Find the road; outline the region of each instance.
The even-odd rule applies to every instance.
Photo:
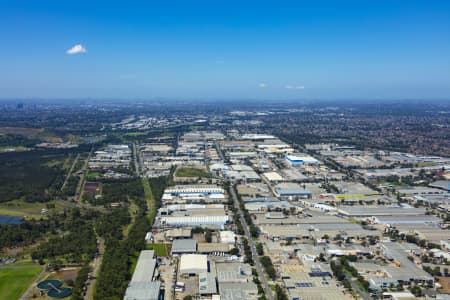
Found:
[[[132,151],[133,155],[133,159],[135,167],[135,171],[138,177],[139,176],[140,178],[141,174],[141,168],[140,161],[138,157],[137,147],[135,142],[134,141],[132,145],[133,147]]]
[[[84,185],[84,179],[88,170],[88,164],[94,149],[94,147],[93,145],[82,169],[82,173],[80,177],[79,184],[79,185],[77,188],[77,190],[75,196],[75,200],[79,202],[81,202],[81,198],[82,192]]]
[[[72,164],[70,169],[68,173],[60,190],[61,191],[63,191],[67,182],[69,179],[72,173],[75,166],[78,161],[80,154],[78,154]]]
[[[348,273],[350,272],[345,272],[345,276],[346,278],[349,282],[353,290],[356,291],[359,296],[364,300],[370,300],[372,299],[369,294],[362,289],[358,284],[355,278],[353,278],[351,274]]]
[[[273,297],[272,291],[268,283],[267,279],[266,274],[259,259],[256,249],[255,244],[252,238],[247,224],[242,211],[234,188],[230,186],[229,193],[233,198],[235,207],[238,208],[240,221],[242,225],[252,253],[252,258],[255,263],[255,266],[265,292],[266,297],[270,300],[274,300],[274,295]]]
[[[216,141],[215,144],[216,149],[222,161],[225,162],[226,160],[222,150],[218,141]]]
[[[97,238],[98,251],[98,255],[94,258],[93,262],[91,263],[92,271],[90,274],[92,274],[93,279],[88,279],[88,281],[86,285],[87,287],[86,293],[84,298],[85,300],[89,300],[94,299],[94,294],[96,281],[99,270],[101,265],[104,252],[104,239],[102,238]]]

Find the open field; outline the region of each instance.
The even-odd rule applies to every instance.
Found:
[[[133,137],[142,136],[147,135],[148,133],[148,131],[139,131],[135,132],[127,132],[125,135]]]
[[[204,170],[199,169],[197,168],[186,167],[177,169],[175,175],[177,177],[196,177],[211,178],[212,176],[210,173]]]
[[[39,219],[49,214],[53,211],[61,212],[64,208],[69,206],[59,201],[51,201],[47,203],[40,203],[36,202],[32,203],[26,202],[22,200],[14,200],[11,201],[0,203],[0,215],[23,217],[26,219],[33,219],[31,218]],[[41,213],[41,209],[47,209],[48,204],[52,206],[54,203],[55,208],[48,209],[48,212],[44,214]]]
[[[17,152],[26,151],[30,150],[30,148],[22,146],[1,146],[0,149],[0,153],[3,152]]]
[[[0,134],[7,134],[18,135],[23,136],[29,139],[36,139],[48,142],[63,142],[62,138],[58,137],[52,133],[47,131],[42,128],[34,128],[12,127],[0,127]]]
[[[154,250],[156,255],[159,257],[165,257],[169,255],[170,253],[171,244],[157,243],[159,244],[147,244],[146,249],[149,250]]]
[[[102,173],[97,171],[89,171],[87,174],[86,179],[89,180],[94,180],[98,178],[98,177],[102,177]]]
[[[41,272],[42,268],[34,264],[29,266],[5,267],[0,267],[0,294],[2,299],[18,299],[27,289],[32,283],[38,275]]]

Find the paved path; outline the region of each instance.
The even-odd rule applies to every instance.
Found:
[[[75,166],[78,161],[80,154],[78,154],[72,164],[70,169],[68,173],[60,190],[62,192],[64,189],[72,173]]]
[[[82,173],[80,177],[79,183],[75,196],[76,201],[81,202],[81,199],[82,191],[84,187],[86,173],[88,172],[88,164],[94,149],[94,146],[92,146],[92,147],[87,158],[85,163],[82,169]]]
[[[240,204],[235,191],[233,187],[230,187],[229,191],[231,196],[233,197],[235,207],[238,208],[240,221],[242,225],[252,253],[252,258],[255,263],[255,266],[259,275],[259,277],[264,288],[266,297],[270,300],[274,300],[274,296],[266,278],[266,274],[263,268],[256,250],[255,244],[252,238],[250,233],[249,228],[244,217],[244,215],[239,204]]]
[[[88,278],[86,294],[84,298],[85,300],[89,300],[94,299],[95,283],[96,285],[97,276],[101,265],[104,252],[104,239],[100,238],[97,239],[98,243],[98,255],[96,256],[91,264],[92,270],[91,274],[92,274],[93,279]]]
[[[132,147],[133,147],[132,151],[133,155],[133,159],[135,167],[135,171],[137,175],[137,176],[141,176],[141,168],[140,161],[138,155],[139,157],[138,148],[135,142],[133,142]]]

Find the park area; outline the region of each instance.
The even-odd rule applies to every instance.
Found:
[[[2,299],[18,299],[27,289],[41,272],[42,268],[39,266],[33,264],[33,265],[4,266],[0,267],[0,294]]]

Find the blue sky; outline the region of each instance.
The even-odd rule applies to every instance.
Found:
[[[109,98],[148,98],[155,97],[180,98],[253,99],[368,98],[450,98],[450,1],[399,1],[299,1],[85,1],[0,1],[0,98],[21,97],[75,98],[80,97]],[[68,55],[67,51],[76,44],[86,48],[86,53]]]

